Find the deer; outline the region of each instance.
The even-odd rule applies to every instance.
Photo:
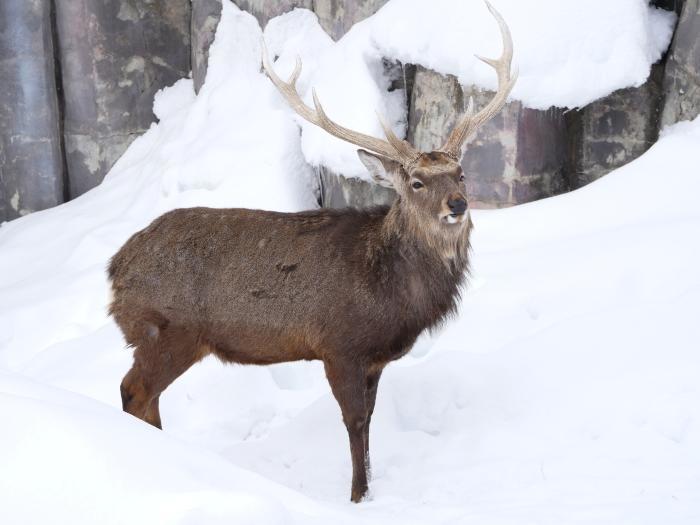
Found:
[[[473,98],[440,150],[423,153],[395,135],[391,128],[380,118],[386,141],[348,129],[329,119],[313,90],[313,108],[305,104],[295,87],[302,66],[300,58],[287,83],[276,75],[263,44],[262,68],[287,103],[299,116],[334,136],[358,147],[358,157],[378,184],[395,189],[396,196],[392,205],[360,209],[318,209],[294,213],[241,209],[186,208],[169,211],[130,238],[112,258],[107,269],[113,295],[109,310],[133,352],[133,365],[119,386],[124,411],[162,430],[158,399],[166,387],[205,356],[213,355],[225,363],[264,365],[302,360],[321,360],[332,393],[339,405],[349,439],[352,467],[351,502],[359,502],[367,495],[369,470],[369,430],[381,374],[389,363],[405,355],[422,332],[437,327],[455,312],[469,269],[471,221],[460,160],[466,139],[501,110],[518,77],[511,72],[513,46],[509,28],[499,13],[487,1],[487,6],[499,25],[504,48],[499,59],[477,57],[496,70],[499,88],[487,106],[475,113]]]

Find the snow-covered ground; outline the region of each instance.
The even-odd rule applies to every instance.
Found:
[[[700,119],[676,125],[642,158],[579,191],[507,210],[474,212],[473,277],[458,316],[441,332],[420,340],[411,355],[390,366],[382,377],[371,433],[373,472],[370,500],[358,505],[349,503],[350,455],[341,416],[317,362],[260,367],[224,366],[211,358],[188,371],[161,397],[162,432],[120,412],[119,382],[132,361],[117,328],[107,316],[106,262],[126,238],[165,210],[189,205],[240,206],[293,210],[313,207],[315,200],[294,121],[267,80],[259,72],[259,28],[252,18],[226,5],[204,88],[196,98],[187,79],[160,94],[155,105],[161,122],[134,143],[101,186],[69,204],[1,225],[0,233],[0,524],[152,523],[194,525],[226,523],[511,524],[697,524],[700,520],[700,221],[697,157],[700,144]],[[265,32],[270,39],[288,23],[281,19]]]

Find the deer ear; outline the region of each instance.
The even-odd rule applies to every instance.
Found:
[[[359,158],[370,173],[374,181],[381,186],[394,189],[395,185],[393,179],[400,170],[400,165],[394,161],[371,153],[360,148],[357,152]]]

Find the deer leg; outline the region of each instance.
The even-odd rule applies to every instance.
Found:
[[[143,374],[139,368],[135,363],[123,379],[120,388],[123,411],[131,414],[141,419],[145,419],[145,413],[150,403],[150,398],[144,381]]]
[[[357,364],[340,365],[336,363],[325,363],[326,374],[333,393],[340,407],[349,438],[353,470],[351,493],[351,500],[357,503],[364,497],[368,489],[367,474],[367,462],[364,429],[367,415],[366,398],[366,377],[364,371],[358,368]]]
[[[196,340],[183,331],[167,328],[157,340],[148,341],[143,345],[137,347],[134,353],[134,365],[124,378],[121,385],[121,393],[123,410],[141,419],[158,428],[162,428],[159,410],[159,396],[170,384],[194,364],[210,352],[206,345],[198,345]]]
[[[159,408],[159,399],[160,395],[156,395],[151,401],[146,411],[144,419],[146,422],[156,427],[157,428],[162,429],[162,425],[160,417]]]
[[[365,453],[368,476],[371,478],[371,467],[369,449],[369,431],[371,419],[374,409],[378,385],[382,370],[381,368],[378,371],[369,373],[366,379],[366,391],[367,415],[363,431],[364,435]]]

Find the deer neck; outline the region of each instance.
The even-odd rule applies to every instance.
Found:
[[[435,271],[440,267],[444,268],[459,276],[468,270],[468,254],[470,246],[469,240],[472,227],[471,219],[467,216],[467,223],[461,226],[444,225],[435,220],[426,220],[413,211],[405,209],[399,196],[390,208],[382,224],[382,242],[389,251],[394,252],[398,251],[402,258],[409,260],[420,258],[426,259],[434,264]]]

